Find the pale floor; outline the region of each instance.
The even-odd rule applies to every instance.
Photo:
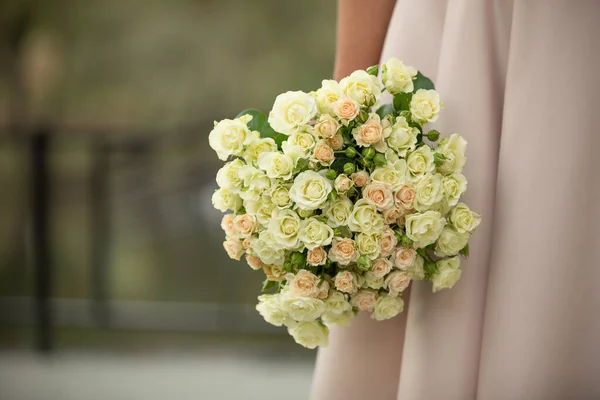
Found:
[[[221,352],[204,353],[200,352],[118,352],[62,351],[52,357],[41,357],[25,350],[0,352],[0,400],[214,400],[245,399],[276,400],[307,400],[313,366],[311,358],[285,357],[271,357],[258,354],[249,355]]]

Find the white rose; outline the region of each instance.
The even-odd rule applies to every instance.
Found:
[[[412,97],[410,104],[410,110],[413,121],[422,124],[435,122],[438,118],[440,112],[444,105],[440,101],[440,96],[435,90],[431,89],[432,90],[419,89]]]
[[[381,278],[388,274],[391,270],[393,266],[392,262],[385,258],[379,258],[375,260],[374,260],[371,267],[371,270],[375,277]]]
[[[379,238],[377,234],[372,234],[360,233],[355,236],[355,241],[357,249],[361,255],[366,255],[369,259],[373,260],[377,258],[379,254]]]
[[[319,117],[319,122],[315,126],[315,134],[324,138],[330,138],[334,136],[337,132],[340,126],[337,120],[328,114],[322,114],[320,118]]]
[[[386,227],[383,232],[380,241],[380,254],[382,257],[386,257],[392,254],[393,251],[397,244],[397,239],[394,232],[390,227]]]
[[[445,226],[440,236],[437,241],[435,249],[436,255],[441,256],[451,256],[455,255],[463,248],[467,245],[470,235],[468,232],[461,233],[452,228],[453,227]]]
[[[441,175],[437,174],[427,174],[418,181],[415,186],[415,191],[414,208],[419,211],[426,211],[432,208],[436,204],[442,201],[444,193],[442,185]]]
[[[372,315],[372,318],[378,321],[386,320],[394,317],[402,312],[404,307],[404,301],[399,297],[387,295],[381,295],[377,300],[374,311]]]
[[[209,144],[213,150],[217,153],[219,159],[225,161],[231,155],[237,156],[242,155],[245,146],[250,144],[253,138],[246,124],[251,119],[243,118],[232,120],[226,119],[216,123],[213,129],[209,134]]]
[[[241,257],[244,253],[244,249],[241,241],[234,239],[229,239],[223,242],[223,246],[227,253],[229,257],[235,260],[239,261]]]
[[[286,272],[284,271],[282,266],[274,265],[264,265],[263,268],[263,272],[264,272],[267,279],[267,280],[272,281],[280,282],[284,280],[286,276]]]
[[[240,197],[245,200],[259,200],[262,194],[269,189],[271,185],[271,181],[264,172],[252,166],[247,165],[239,169],[238,174],[243,183],[241,190],[239,192]]]
[[[259,302],[256,306],[256,309],[259,313],[265,320],[267,322],[275,326],[282,326],[284,322],[287,317],[286,313],[281,309],[280,297],[278,293],[273,295],[262,295],[258,297]]]
[[[289,285],[288,293],[294,297],[318,297],[320,290],[318,286],[319,282],[319,277],[318,277],[309,271],[305,270],[300,270],[290,279],[288,279]]]
[[[286,292],[281,295],[281,308],[294,320],[300,322],[307,322],[316,320],[322,315],[325,310],[325,303],[320,299],[309,297],[293,297]]]
[[[394,205],[394,197],[392,192],[392,188],[391,184],[374,181],[363,188],[362,193],[363,198],[370,204],[374,206],[381,211],[388,209]]]
[[[340,314],[325,312],[322,317],[323,322],[329,325],[335,325],[343,327],[345,326],[349,326],[354,316],[353,310],[349,310]]]
[[[335,290],[331,290],[328,297],[324,300],[326,307],[326,313],[333,314],[342,314],[353,309],[351,305],[347,300],[346,297],[343,293]]]
[[[432,173],[435,169],[434,158],[434,154],[431,148],[427,145],[423,145],[416,150],[410,153],[406,159],[407,169],[410,176],[415,180],[417,180],[429,173]]]
[[[334,279],[334,285],[337,290],[341,292],[346,293],[352,294],[357,291],[359,286],[358,279],[357,275],[353,272],[345,270],[337,273]]]
[[[385,279],[385,288],[389,291],[390,295],[395,296],[399,295],[401,293],[409,286],[411,279],[408,274],[402,271],[395,270],[389,273]]]
[[[272,187],[270,193],[271,200],[275,206],[276,206],[280,209],[291,207],[292,201],[289,195],[289,189],[292,185],[280,184]]]
[[[450,137],[440,140],[436,151],[446,157],[446,159],[438,168],[439,171],[444,174],[455,173],[461,173],[466,162],[465,154],[467,147],[467,141],[458,134],[452,134]]]
[[[387,143],[389,147],[395,150],[400,157],[406,157],[407,152],[415,149],[419,132],[417,128],[410,127],[404,117],[397,117],[396,121],[392,127],[390,134],[387,138]]]
[[[267,226],[271,219],[274,210],[276,210],[276,206],[272,202],[270,196],[263,196],[256,200],[250,199],[243,202],[244,207],[247,213],[254,215],[259,223],[263,226]]]
[[[353,205],[352,201],[345,197],[346,196],[342,196],[327,204],[323,211],[323,215],[328,219],[327,223],[332,227],[338,227],[346,225],[349,216],[352,211]]]
[[[438,272],[431,278],[433,285],[433,293],[443,289],[451,289],[461,277],[460,262],[459,257],[453,257],[451,258],[438,260],[436,264]]]
[[[306,171],[299,174],[295,179],[290,191],[290,196],[299,208],[306,210],[314,210],[320,208],[326,201],[329,194],[332,190],[332,185],[328,180],[316,172],[312,171]]]
[[[301,220],[297,213],[292,210],[287,209],[274,212],[271,220],[269,223],[268,230],[272,235],[275,243],[285,249],[292,250],[301,249],[301,245],[300,238]]]
[[[446,203],[451,207],[456,206],[460,198],[467,188],[467,181],[463,174],[452,174],[447,176],[443,176],[442,180],[442,184],[444,191],[444,198]]]
[[[333,115],[333,106],[336,101],[343,96],[343,89],[337,81],[333,80],[323,80],[322,83],[321,88],[316,91],[316,99],[319,111],[323,114],[329,114]]]
[[[308,249],[313,249],[331,244],[333,237],[333,231],[331,227],[315,218],[309,218],[302,221],[299,237],[300,239]]]
[[[393,95],[400,93],[411,93],[414,89],[413,79],[417,76],[417,70],[412,67],[404,65],[402,61],[396,58],[390,58],[382,67],[382,81],[387,90]]]
[[[462,233],[469,232],[473,232],[479,225],[481,221],[480,215],[470,210],[468,206],[464,203],[460,203],[449,213],[449,222],[454,226],[457,231]]]
[[[354,181],[344,174],[339,174],[336,178],[334,182],[334,186],[337,193],[340,194],[345,194],[349,189],[353,187],[354,183]]]
[[[285,254],[284,249],[277,245],[271,233],[267,231],[264,231],[259,234],[258,238],[252,241],[251,248],[256,255],[263,263],[268,264],[282,265],[284,262]]]
[[[446,221],[438,211],[427,211],[423,213],[412,214],[406,218],[406,234],[413,241],[416,248],[421,248],[433,243],[437,240],[446,224]]]
[[[395,267],[405,270],[412,267],[415,262],[417,258],[417,253],[414,249],[410,248],[404,248],[400,246],[394,250],[393,258]]]
[[[399,189],[406,183],[407,173],[407,165],[405,160],[402,159],[397,161],[390,165],[389,164],[383,167],[376,168],[371,175],[372,181],[389,184],[392,188],[395,191]]]
[[[373,105],[377,103],[381,94],[381,84],[378,78],[369,74],[363,70],[358,70],[353,72],[350,76],[344,78],[339,82],[346,96],[362,105]]]
[[[290,156],[276,152],[267,152],[259,154],[257,164],[260,169],[264,171],[269,178],[281,178],[285,180],[289,179],[292,177],[294,165],[294,161]]]
[[[316,143],[315,139],[313,135],[307,132],[297,132],[290,135],[287,140],[282,143],[282,149],[283,153],[289,156],[294,160],[296,160],[300,158],[304,158],[310,154]]]
[[[323,265],[326,263],[327,257],[327,252],[321,247],[316,247],[318,248],[311,249],[308,251],[306,259],[308,265],[314,266]]]
[[[347,224],[350,229],[355,232],[374,233],[381,232],[384,227],[384,222],[383,217],[377,210],[377,208],[364,199],[360,199],[356,203],[348,219]]]
[[[284,134],[289,135],[303,130],[318,112],[317,103],[315,99],[309,94],[299,91],[288,91],[288,92],[278,95],[274,103],[272,111],[269,113],[268,122],[275,131]]]
[[[364,281],[362,285],[360,285],[364,288],[368,288],[372,289],[377,290],[381,289],[384,285],[384,279],[385,278],[376,276],[372,271],[368,271],[364,273],[363,278],[364,276]]]
[[[239,209],[242,205],[242,200],[239,195],[231,192],[227,189],[219,189],[214,192],[211,200],[214,207],[222,212],[226,212],[227,210],[231,210],[235,211]]]
[[[377,300],[378,294],[374,290],[366,289],[360,289],[356,294],[352,295],[350,302],[353,306],[357,307],[359,310],[364,311],[372,312],[374,310],[375,304]]]
[[[227,189],[237,194],[242,187],[243,181],[239,174],[240,170],[246,166],[244,162],[239,159],[233,161],[225,164],[223,167],[218,170],[216,177],[216,181],[219,187]]]
[[[424,260],[421,256],[417,256],[415,261],[412,266],[403,270],[405,274],[409,276],[412,280],[423,280],[425,277],[424,264]]]
[[[245,149],[243,153],[243,157],[245,161],[249,164],[257,165],[256,164],[258,157],[261,153],[270,152],[276,152],[278,148],[273,138],[260,138],[249,145]]]
[[[330,260],[337,263],[341,266],[345,266],[357,260],[360,254],[356,248],[354,240],[347,238],[342,238],[334,237],[332,241],[332,245],[329,251],[328,255]]]
[[[307,348],[312,349],[318,347],[327,347],[328,345],[329,330],[325,325],[317,321],[313,321],[309,322],[302,322],[289,327],[288,328],[289,333],[297,343]]]

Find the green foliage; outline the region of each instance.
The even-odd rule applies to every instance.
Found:
[[[433,82],[427,77],[425,76],[420,72],[418,72],[416,78],[413,83],[414,85],[414,90],[415,92],[420,89],[424,89],[428,90],[435,89]]]
[[[460,250],[459,254],[466,258],[470,257],[469,256],[469,244],[467,243],[464,248]]]
[[[280,283],[275,281],[271,281],[267,279],[263,282],[262,291],[264,293],[276,289],[275,291],[276,293],[279,289]]]
[[[399,93],[394,96],[393,103],[393,108],[397,111],[408,111],[410,107],[410,103],[413,95],[412,93]]]
[[[253,117],[251,121],[249,121],[247,125],[251,130],[259,132],[262,138],[272,138],[277,144],[280,149],[283,142],[287,140],[287,136],[283,134],[278,133],[269,125],[267,117],[260,111],[255,109],[246,109],[238,114],[235,118],[238,118],[244,115],[250,115]]]
[[[395,115],[395,111],[394,106],[393,104],[385,104],[383,105],[377,109],[376,113],[380,116],[381,119],[383,119],[388,115]]]

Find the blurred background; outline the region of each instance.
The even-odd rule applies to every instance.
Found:
[[[269,0],[1,0],[0,5],[0,400],[177,399],[307,399],[315,353],[294,344],[285,331],[266,324],[253,308],[263,279],[244,263],[230,261],[222,248],[221,214],[210,205],[216,171],[221,164],[206,142],[213,121],[236,115],[242,109],[252,107],[268,112],[276,95],[287,90],[313,90],[332,73],[334,52],[335,2],[318,0],[291,1]]]

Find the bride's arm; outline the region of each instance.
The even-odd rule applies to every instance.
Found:
[[[337,41],[334,77],[339,80],[357,69],[364,69],[379,62],[386,33],[396,0],[338,0]]]

